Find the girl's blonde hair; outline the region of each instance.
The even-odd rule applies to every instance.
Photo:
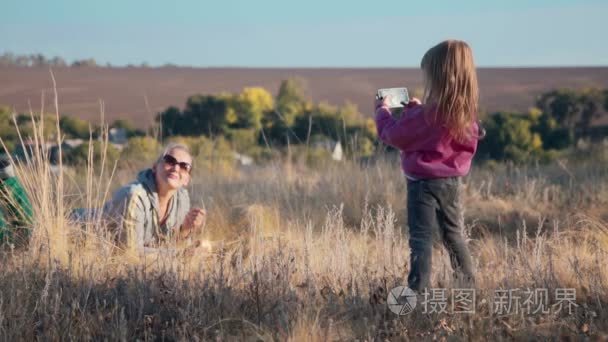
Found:
[[[479,93],[476,72],[471,48],[466,42],[457,40],[448,40],[440,43],[428,50],[422,58],[421,65],[425,79],[425,91],[424,96],[425,102],[437,104],[436,110],[431,111],[432,121],[446,127],[454,139],[458,141],[466,141],[472,137],[471,126],[477,115]]]

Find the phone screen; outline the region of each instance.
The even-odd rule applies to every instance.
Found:
[[[409,103],[409,97],[407,89],[408,88],[402,87],[398,88],[382,88],[377,91],[377,98],[383,98],[389,96],[389,108],[399,108],[405,106],[401,103]]]

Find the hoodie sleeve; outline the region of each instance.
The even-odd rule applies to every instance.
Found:
[[[417,106],[403,110],[402,116],[397,120],[391,115],[389,107],[379,107],[376,111],[375,120],[379,139],[384,143],[405,152],[409,152],[419,150],[424,146],[424,142],[429,134],[422,112],[422,106]]]
[[[118,240],[123,246],[136,249],[140,252],[144,250],[145,226],[145,206],[141,197],[146,194],[139,194],[136,189],[124,188],[118,191],[110,203],[106,204],[104,211],[105,215],[116,223],[118,234]]]
[[[131,193],[120,202],[120,209],[122,213],[120,225],[121,232],[120,236],[121,240],[128,249],[136,251],[140,256],[153,257],[178,256],[178,251],[176,248],[165,246],[148,247],[145,243],[145,238],[146,212],[142,196],[148,196],[144,194]]]

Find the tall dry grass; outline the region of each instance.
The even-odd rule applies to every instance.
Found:
[[[106,165],[100,170],[76,170],[65,167],[51,168],[43,152],[36,152],[31,160],[17,163],[18,174],[30,194],[35,214],[32,238],[25,249],[3,249],[0,261],[0,340],[212,340],[284,340],[485,339],[607,338],[608,275],[604,267],[608,261],[607,190],[606,165],[594,162],[569,164],[564,160],[554,165],[522,167],[500,165],[491,169],[476,169],[463,184],[466,231],[477,270],[477,301],[474,314],[424,313],[419,308],[408,316],[398,316],[387,310],[386,297],[391,288],[404,284],[409,265],[405,204],[406,185],[395,160],[389,156],[364,165],[351,161],[325,164],[313,169],[279,160],[264,166],[221,172],[211,163],[197,169],[190,189],[193,205],[206,205],[209,215],[205,231],[198,238],[205,242],[193,257],[126,258],[98,217],[84,227],[74,225],[66,218],[74,206],[99,207],[114,188],[134,177],[134,170]],[[496,289],[546,288],[552,294],[556,288],[575,288],[577,309],[570,315],[565,313],[496,315],[491,304]],[[446,252],[439,245],[434,249],[432,281],[435,287],[455,288]]]

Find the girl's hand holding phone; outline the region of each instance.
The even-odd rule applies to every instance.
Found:
[[[389,95],[385,96],[387,97],[381,98],[376,97],[374,104],[374,108],[377,109],[381,107],[390,107],[390,100],[391,96]]]
[[[414,97],[410,99],[410,100],[407,104],[403,103],[406,108],[410,108],[419,105],[421,105],[421,101],[417,98]]]

